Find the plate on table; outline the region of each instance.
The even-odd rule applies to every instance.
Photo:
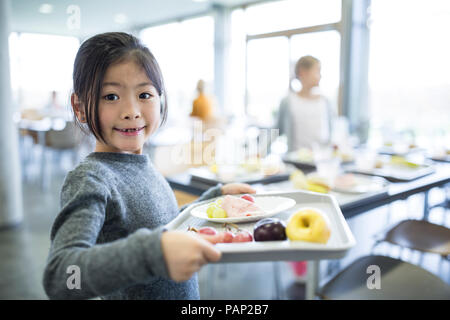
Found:
[[[390,146],[384,145],[386,146],[383,146],[378,149],[378,153],[388,155],[406,156],[409,154],[417,152],[424,152],[425,150],[426,149],[413,145],[409,145],[411,146],[405,145],[396,145]]]
[[[200,205],[194,208],[190,211],[191,215],[198,218],[213,222],[222,223],[236,223],[251,222],[260,220],[264,218],[270,217],[289,209],[296,205],[296,201],[290,198],[277,196],[261,196],[253,195],[254,203],[266,213],[261,215],[246,216],[240,217],[218,218],[209,218],[207,214],[207,210],[210,204],[214,202],[215,199],[208,202]]]
[[[361,174],[348,173],[339,176],[335,181],[331,189],[336,192],[358,194],[378,192],[383,190],[387,188],[388,184],[387,180],[381,177],[370,176]]]

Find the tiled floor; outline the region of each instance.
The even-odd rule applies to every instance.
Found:
[[[42,274],[50,243],[49,236],[51,225],[58,212],[59,191],[65,174],[65,169],[53,168],[49,189],[44,191],[31,174],[29,181],[23,185],[24,217],[23,223],[15,228],[0,230],[0,299],[47,299],[42,287]],[[207,299],[304,299],[304,285],[295,284],[292,270],[286,262],[268,263],[248,263],[212,265],[203,268],[199,275],[201,297]],[[370,253],[374,240],[373,235],[403,219],[422,217],[422,195],[416,195],[405,201],[400,201],[353,218],[348,221],[357,241],[357,246],[339,263],[342,268],[358,257]],[[450,263],[432,254],[425,254],[421,265],[450,283]],[[396,247],[381,244],[374,252],[402,258],[413,263],[419,263],[419,254],[406,250],[402,252]],[[443,224],[450,228],[450,215],[441,208],[435,208],[430,215],[430,221]],[[444,194],[438,189],[431,192],[431,202],[439,202]],[[279,290],[275,291],[274,268],[279,268]],[[327,272],[327,264],[322,262],[321,267],[323,277]]]

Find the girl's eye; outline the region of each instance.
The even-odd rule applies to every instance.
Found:
[[[147,93],[141,93],[139,96],[140,99],[149,99],[153,96],[151,94]]]
[[[103,97],[105,100],[112,101],[118,100],[120,98],[117,95],[113,94],[109,94]]]

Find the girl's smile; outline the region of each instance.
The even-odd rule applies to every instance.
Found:
[[[127,136],[136,136],[142,133],[143,133],[143,129],[145,129],[145,126],[141,127],[127,128],[123,129],[115,128],[113,129],[119,132],[119,133],[124,135]]]

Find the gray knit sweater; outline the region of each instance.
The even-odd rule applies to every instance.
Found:
[[[169,279],[167,268],[164,261],[160,240],[164,225],[176,217],[179,212],[174,194],[161,174],[156,171],[148,157],[144,155],[113,153],[94,153],[89,154],[73,171],[68,173],[61,191],[61,211],[54,222],[51,232],[51,246],[43,279],[44,290],[51,299],[84,299],[98,297],[105,299],[199,299],[197,275],[185,282],[178,283]],[[197,201],[220,196],[220,185],[207,191]]]

